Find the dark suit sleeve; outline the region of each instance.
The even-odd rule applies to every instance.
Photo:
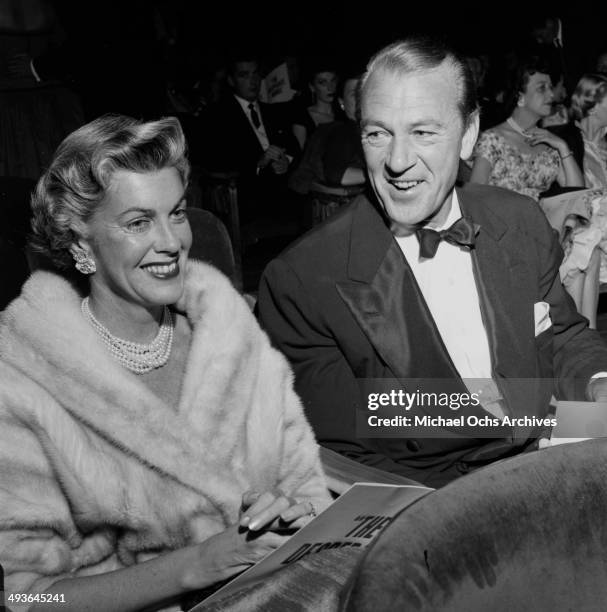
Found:
[[[266,269],[260,283],[257,311],[261,324],[268,333],[275,346],[287,356],[294,370],[296,378],[295,387],[304,404],[306,414],[320,443],[328,448],[367,465],[418,480],[421,474],[388,458],[374,450],[356,435],[355,420],[356,407],[362,402],[361,394],[354,374],[330,331],[324,326],[319,305],[315,301],[311,291],[305,287],[287,262],[277,258]]]
[[[587,320],[577,312],[573,299],[567,294],[560,280],[559,269],[563,257],[563,253],[555,233],[549,225],[544,215],[537,206],[530,206],[526,212],[533,218],[528,219],[530,227],[537,227],[539,231],[534,238],[540,264],[539,291],[539,301],[546,301],[550,306],[550,314],[553,324],[553,342],[554,368],[559,399],[586,401],[586,388],[591,377],[601,371],[607,371],[607,347],[597,331],[589,329]]]

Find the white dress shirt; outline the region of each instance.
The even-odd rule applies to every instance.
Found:
[[[251,102],[240,97],[234,94],[235,99],[237,100],[246,116],[249,123],[261,145],[264,152],[270,145],[263,121],[258,102],[256,101]],[[259,118],[260,125],[257,129],[251,120],[251,112],[249,106],[252,103]]]
[[[498,388],[492,380],[492,368],[489,344],[481,313],[478,292],[473,272],[472,256],[468,250],[440,241],[435,257],[430,259],[420,258],[419,253],[420,247],[416,235],[395,238],[409,264],[447,350],[459,374],[471,392],[479,393],[483,407],[497,416],[504,416],[501,405],[493,403],[500,398]],[[452,194],[451,209],[445,222],[441,227],[431,227],[437,231],[447,228],[462,216],[455,189]]]

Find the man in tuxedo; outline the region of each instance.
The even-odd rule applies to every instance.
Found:
[[[550,429],[549,407],[552,394],[565,399],[593,399],[606,397],[607,348],[581,317],[561,285],[558,271],[563,253],[542,212],[532,200],[506,190],[477,185],[455,188],[459,160],[470,156],[478,133],[478,114],[470,69],[453,52],[434,40],[413,38],[387,47],[371,59],[359,90],[362,140],[372,191],[290,247],[268,266],[261,281],[258,304],[259,317],[276,346],[286,354],[294,368],[297,388],[320,443],[360,462],[438,487],[462,474],[496,460],[536,448]],[[372,425],[373,416],[401,417],[413,415],[444,418],[429,424]],[[409,392],[414,401],[402,403],[392,391]],[[466,420],[464,429],[445,419],[462,416]],[[441,403],[445,395],[457,402]],[[424,403],[424,392],[435,404]]]
[[[238,171],[239,199],[241,221],[246,222],[260,216],[280,213],[279,206],[284,204],[286,193],[286,175],[293,157],[298,153],[298,147],[291,132],[285,104],[265,104],[259,100],[261,77],[257,59],[246,54],[242,54],[231,59],[228,71],[228,83],[232,91],[208,111],[202,144],[204,148],[203,164],[208,169],[218,171]]]

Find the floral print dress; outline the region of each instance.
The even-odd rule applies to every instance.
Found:
[[[490,163],[492,168],[488,184],[508,189],[530,197],[538,201],[542,192],[546,191],[557,178],[560,165],[560,158],[558,152],[551,148],[542,150],[538,153],[522,153],[494,130],[490,129],[482,133],[475,147],[474,157],[483,157]],[[563,284],[567,286],[572,283],[576,276],[587,268],[594,249],[602,240],[604,230],[591,221],[590,225],[578,225],[564,244],[565,256],[560,267],[560,276]],[[593,199],[587,197],[588,218],[596,217],[596,213],[593,209]]]
[[[493,130],[488,130],[482,133],[476,145],[474,156],[479,156],[484,158],[493,166],[488,184],[508,189],[531,197],[537,201],[541,193],[549,188],[557,177],[560,164],[559,153],[554,149],[545,149],[536,154],[530,153],[521,153],[518,148],[505,140],[500,134]]]

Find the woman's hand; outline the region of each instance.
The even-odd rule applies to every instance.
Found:
[[[189,566],[187,573],[184,577],[184,585],[187,590],[194,590],[203,588],[231,577],[247,569],[259,561],[288,540],[288,536],[278,534],[271,531],[255,532],[234,524],[222,532],[215,535],[194,547],[195,558]]]
[[[284,535],[286,531],[296,530],[311,520],[316,514],[312,503],[308,501],[299,502],[284,495],[279,491],[261,493],[250,491],[243,494],[241,515],[239,523],[208,539],[195,547],[196,557],[184,579],[184,586],[188,589],[194,590],[228,578],[247,569],[287,541],[290,534]]]
[[[543,143],[557,150],[562,159],[563,158],[571,153],[567,144],[563,139],[546,129],[538,127],[533,127],[526,130],[527,142],[532,146]]]
[[[309,500],[300,502],[284,495],[280,491],[260,493],[248,491],[243,495],[240,525],[252,531],[279,529],[295,529],[300,528],[316,516],[315,508]]]

